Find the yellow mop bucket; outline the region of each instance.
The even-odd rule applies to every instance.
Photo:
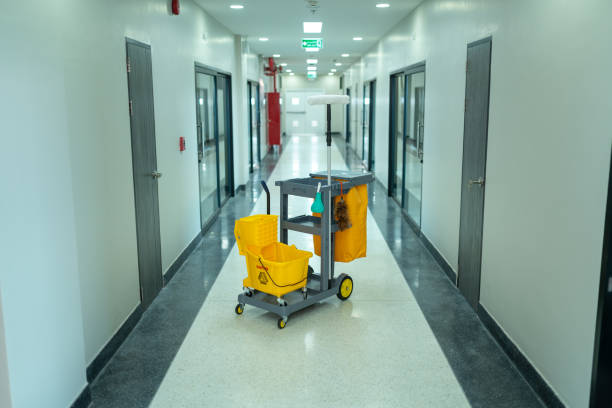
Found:
[[[277,241],[277,231],[278,215],[253,215],[236,220],[234,231],[240,254],[246,256],[248,276],[243,281],[243,286],[279,297],[290,292],[304,287],[307,283],[308,263],[313,254],[311,252],[299,250],[294,246],[289,246]]]
[[[246,249],[246,257],[248,276],[243,282],[243,286],[247,287],[279,297],[296,290],[303,288],[307,284],[308,264],[309,260],[313,255],[311,252],[300,250],[293,245],[290,246],[279,242],[275,242],[260,249],[256,247],[251,246]]]

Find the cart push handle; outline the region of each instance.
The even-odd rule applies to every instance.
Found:
[[[261,184],[263,188],[266,193],[267,197],[267,213],[269,216],[271,211],[270,204],[270,192],[266,183],[264,180],[261,180]]]

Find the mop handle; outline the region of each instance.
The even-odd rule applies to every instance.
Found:
[[[332,141],[331,130],[331,105],[327,103],[327,130],[326,134],[327,150],[327,183],[329,188],[328,193],[328,201],[327,206],[329,218],[328,231],[328,249],[327,247],[328,255],[328,276],[333,279],[332,264],[333,260],[331,259],[332,247],[332,236],[331,229],[332,219],[331,206],[332,202],[331,195],[332,197],[331,182],[331,145]]]

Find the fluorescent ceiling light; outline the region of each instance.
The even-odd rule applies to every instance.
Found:
[[[331,72],[327,74],[330,76],[333,76],[334,74],[335,73]]]
[[[309,71],[316,71],[317,69],[317,67],[313,66],[308,66],[307,69]]]
[[[322,22],[303,22],[303,29],[304,33],[321,33],[322,27]]]
[[[350,54],[346,53],[342,54],[341,56],[345,58],[350,56]]]
[[[307,59],[307,64],[317,64],[318,60],[316,59]]]
[[[244,7],[243,5],[233,4],[235,5],[230,5],[230,8],[233,9],[243,9]]]
[[[290,73],[293,71],[291,69],[287,69],[286,71],[285,69],[285,72]]]
[[[386,8],[390,7],[390,4],[386,3],[377,3],[376,6],[378,8]]]
[[[264,42],[270,40],[266,37],[260,37],[259,40],[260,41]]]
[[[335,66],[340,66],[343,64],[341,63],[337,62],[336,61]]]
[[[273,54],[273,57],[276,58],[280,58],[280,54]]]
[[[360,41],[364,38],[360,37],[353,37],[353,40],[356,41]]]
[[[308,52],[319,52],[319,48],[305,48],[305,51]]]
[[[336,72],[337,71],[334,67],[334,69],[329,70],[332,72]]]
[[[288,65],[286,64],[288,63],[281,63],[280,66],[284,66],[283,67]]]
[[[296,75],[292,72],[291,71],[290,76],[293,76]]]

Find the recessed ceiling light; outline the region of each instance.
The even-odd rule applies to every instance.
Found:
[[[390,6],[390,4],[386,3],[377,3],[376,6],[378,8],[389,8]]]
[[[283,67],[288,65],[286,64],[288,63],[281,63],[280,66],[284,66]]]
[[[364,38],[360,37],[353,37],[353,40],[356,41],[360,41]]]
[[[292,72],[291,71],[290,76],[293,76],[296,75]]]
[[[244,7],[243,5],[233,4],[235,5],[230,5],[230,8],[233,9],[243,9]]]
[[[273,54],[273,57],[276,58],[280,58],[280,54]]]
[[[335,73],[331,72],[327,74],[330,76],[333,76],[334,74]]]
[[[341,63],[337,62],[336,61],[335,66],[340,66],[343,64]]]
[[[264,42],[269,40],[269,38],[265,37],[260,37],[259,40],[260,41]]]
[[[316,59],[307,59],[307,64],[317,64],[318,60]]]
[[[309,71],[316,71],[317,69],[317,67],[315,66],[308,66],[307,69]]]
[[[304,33],[321,33],[322,27],[322,22],[303,22],[303,29]]]
[[[290,73],[293,71],[290,69],[286,69],[285,72]]]
[[[305,48],[305,51],[308,52],[319,52],[319,48]]]
[[[350,54],[346,53],[345,53],[340,56],[344,57],[345,57],[345,58],[350,56]]]
[[[335,72],[338,71],[334,68],[335,69],[331,69],[331,72]]]

